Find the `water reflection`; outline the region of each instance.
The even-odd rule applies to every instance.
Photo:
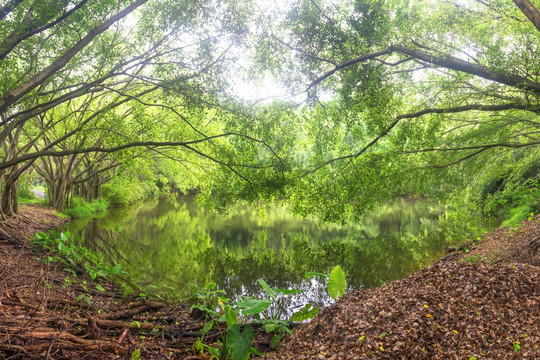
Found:
[[[382,207],[359,226],[318,225],[315,219],[298,219],[285,207],[268,208],[258,212],[245,205],[231,210],[231,216],[224,217],[196,206],[191,198],[184,198],[176,207],[163,200],[148,201],[129,208],[111,209],[105,217],[69,223],[67,229],[83,237],[88,248],[101,254],[108,263],[120,263],[133,277],[135,281],[143,286],[172,287],[179,290],[178,296],[185,296],[190,282],[201,286],[212,280],[231,297],[263,295],[257,279],[262,278],[272,287],[303,289],[303,294],[281,300],[289,307],[299,307],[309,301],[316,305],[321,305],[329,302],[324,279],[305,279],[304,274],[311,271],[327,273],[338,263],[345,270],[350,289],[375,287],[404,276],[428,263],[444,249],[444,240],[436,229],[441,210],[433,203],[404,201]]]

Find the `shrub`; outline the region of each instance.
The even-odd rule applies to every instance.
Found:
[[[64,210],[64,213],[72,218],[81,218],[88,217],[95,213],[105,212],[109,204],[108,201],[99,199],[95,200],[90,203],[86,202],[85,199],[78,197],[74,197],[73,202],[74,203]]]

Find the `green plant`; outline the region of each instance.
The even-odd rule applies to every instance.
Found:
[[[346,277],[344,272],[341,267],[337,264],[332,270],[330,274],[327,274],[315,272],[309,272],[305,274],[305,278],[308,279],[314,276],[322,277],[327,279],[327,290],[331,297],[335,300],[340,297],[343,296],[347,287]]]
[[[502,222],[501,226],[503,227],[516,226],[521,222],[525,220],[529,217],[531,209],[528,205],[523,205],[509,210],[509,217]]]
[[[192,297],[195,301],[197,305],[201,305],[204,309],[205,308],[216,310],[218,307],[220,301],[223,301],[223,296],[226,292],[223,290],[216,289],[216,282],[209,282],[201,289],[195,285],[191,283],[192,291]]]
[[[258,322],[267,333],[275,333],[272,342],[277,342],[283,334],[291,334],[288,321],[277,318],[280,314],[279,312],[269,312],[270,306],[280,300],[280,296],[299,293],[299,290],[285,290],[272,288],[263,280],[259,278],[258,282],[267,294],[268,298],[244,298],[231,305],[230,300],[221,296],[223,290],[217,290],[214,283],[209,283],[202,289],[195,292],[195,297],[202,302],[191,307],[197,308],[205,313],[207,317],[207,322],[201,333],[201,338],[193,346],[194,353],[199,354],[205,350],[216,358],[222,360],[227,359],[242,360],[246,358],[252,353],[258,353],[252,346],[252,342],[255,335],[255,329],[247,322],[254,321]],[[222,340],[215,347],[203,343],[204,337],[216,324],[221,336]],[[223,330],[219,323],[226,323],[226,331]]]
[[[131,360],[139,360],[141,355],[141,350],[139,349],[137,349],[133,351],[130,357]]]
[[[328,279],[327,288],[329,293],[333,299],[336,299],[343,296],[345,292],[347,285],[345,274],[341,267],[338,264],[332,271]]]
[[[194,354],[200,354],[205,350],[217,359],[222,360],[228,359],[243,360],[257,351],[251,347],[255,333],[253,327],[247,322],[254,321],[258,322],[267,333],[275,333],[272,341],[275,345],[284,334],[292,334],[289,321],[281,319],[283,313],[279,306],[283,296],[301,293],[301,290],[296,290],[272,288],[262,279],[257,279],[266,294],[267,298],[244,298],[231,305],[229,299],[223,297],[224,291],[216,289],[216,283],[209,283],[202,289],[193,291],[193,296],[199,302],[191,307],[205,312],[207,321],[201,333],[201,337],[192,347]],[[335,299],[344,295],[347,285],[344,272],[339,265],[334,267],[330,275],[314,272],[306,273],[306,279],[316,275],[328,279],[327,287],[330,295]],[[309,303],[291,315],[291,321],[303,321],[314,318],[320,310]],[[217,326],[223,340],[216,348],[203,343],[204,337],[218,323],[225,323],[227,329],[224,334],[222,327]]]
[[[120,263],[114,266],[104,264],[101,260],[98,255],[92,252],[85,247],[81,245],[81,240],[78,236],[73,236],[68,232],[57,233],[51,230],[49,233],[38,233],[31,242],[35,250],[48,250],[48,255],[44,258],[44,263],[49,263],[54,262],[64,266],[64,270],[70,273],[74,277],[85,272],[89,274],[93,281],[99,277],[106,278],[115,277],[128,274],[121,269]],[[101,285],[97,284],[95,286],[98,291],[106,291]]]
[[[92,214],[105,212],[109,204],[106,200],[97,199],[89,203],[85,199],[78,197],[74,197],[72,203],[64,211],[64,213],[72,218],[81,218],[90,217]]]
[[[473,255],[475,254],[471,255],[470,255],[461,259],[460,258],[460,262],[472,263],[476,263],[482,261],[483,259],[484,258],[480,255],[479,254]]]

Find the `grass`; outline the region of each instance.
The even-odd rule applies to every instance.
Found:
[[[46,199],[41,199],[36,197],[32,199],[20,197],[18,199],[19,204],[37,204],[46,205],[47,203]]]

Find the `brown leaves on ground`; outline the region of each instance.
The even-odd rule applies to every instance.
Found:
[[[65,223],[68,219],[60,217],[55,210],[41,205],[33,204],[35,205],[22,205],[20,209],[20,214],[2,221],[0,221],[0,244],[9,243],[20,246],[24,245],[25,241],[36,233],[41,231],[45,231],[53,228]]]
[[[335,304],[324,309],[311,323],[301,326],[279,351],[267,355],[267,359],[464,359],[540,359],[540,268],[529,264],[540,264],[540,251],[536,246],[540,232],[540,215],[514,229],[498,229],[487,236],[480,246],[462,255],[462,259],[474,262],[441,261],[404,279],[395,281],[383,287],[347,294]]]
[[[106,281],[99,282],[106,292],[98,291],[88,276],[78,276],[72,279],[78,282],[67,285],[64,281],[69,274],[56,264],[46,264],[40,259],[48,255],[34,252],[24,246],[25,240],[38,231],[43,231],[64,221],[47,208],[29,205],[23,209],[23,215],[0,224],[3,230],[10,235],[9,240],[0,241],[0,359],[155,359],[183,359],[191,356],[190,345],[199,338],[203,323],[190,318],[188,307],[181,305],[173,306],[166,303],[135,298],[125,298],[117,287]]]
[[[473,357],[495,359],[534,359],[540,356],[540,268],[524,265],[502,265],[472,264],[441,261],[408,277],[378,288],[350,293],[335,304],[323,310],[316,319],[298,329],[279,351],[268,355],[267,359],[440,359],[469,359]]]

